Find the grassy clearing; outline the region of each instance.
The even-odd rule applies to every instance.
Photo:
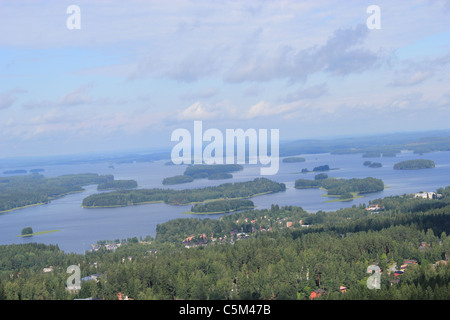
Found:
[[[342,199],[338,198],[341,196],[337,195],[330,195],[326,194],[320,195],[324,197],[336,198],[338,199],[333,199],[325,201],[326,203],[333,202],[342,202],[351,201],[355,199],[365,197],[361,195],[360,195],[356,192],[352,192],[350,193],[354,196],[352,198]]]

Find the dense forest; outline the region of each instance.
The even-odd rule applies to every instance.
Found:
[[[184,173],[185,175],[190,176],[195,179],[207,178],[213,174],[234,172],[238,171],[243,170],[243,166],[238,164],[224,164],[220,165],[195,165],[187,166]]]
[[[112,180],[102,183],[98,184],[97,189],[97,190],[102,191],[109,190],[126,189],[130,189],[137,188],[138,184],[135,180]]]
[[[273,205],[270,209],[246,211],[225,215],[218,219],[178,219],[158,225],[156,238],[126,242],[114,251],[104,248],[81,255],[64,253],[56,246],[32,243],[0,246],[0,299],[21,300],[92,298],[116,300],[119,293],[132,299],[239,299],[316,300],[409,300],[424,299],[433,300],[450,300],[450,266],[447,262],[450,250],[450,187],[438,191],[444,196],[438,200],[415,199],[406,195],[379,199],[373,202],[385,205],[385,210],[373,214],[362,205],[330,212],[309,213],[298,207]],[[78,291],[67,290],[67,267],[73,265],[80,266],[82,288]],[[380,288],[375,289],[368,286],[371,266],[380,269]],[[199,235],[200,246],[188,246],[188,242]],[[243,237],[241,232],[247,232],[249,236]]]
[[[283,183],[278,183],[265,178],[257,178],[251,181],[245,182],[228,183],[217,186],[194,189],[177,190],[156,188],[149,189],[126,190],[95,194],[91,195],[84,199],[82,205],[87,208],[124,206],[155,202],[162,202],[174,205],[180,205],[192,203],[201,202],[208,200],[242,198],[247,198],[258,194],[285,191],[286,187]]]
[[[348,193],[355,192],[359,194],[369,193],[376,192],[384,190],[384,184],[382,180],[370,177],[361,179],[357,178],[347,179],[338,179],[330,178],[309,180],[307,179],[297,179],[295,182],[295,188],[301,189],[314,188],[322,188],[326,189],[329,195],[342,195]]]
[[[232,200],[221,200],[211,201],[203,203],[193,205],[191,208],[191,212],[196,213],[225,213],[240,210],[253,208],[254,206],[253,201],[246,199],[236,199]]]
[[[397,170],[412,170],[430,168],[435,168],[435,164],[434,161],[430,160],[420,159],[416,159],[418,160],[408,160],[400,162],[395,164],[393,168]]]
[[[25,175],[6,177],[0,177],[0,211],[6,211],[31,205],[44,204],[56,198],[70,193],[83,191],[82,186],[104,183],[112,181],[115,178],[111,175],[85,174],[66,175],[48,178],[38,174]]]

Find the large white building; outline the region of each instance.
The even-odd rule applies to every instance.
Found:
[[[442,195],[435,192],[425,192],[421,191],[423,192],[416,193],[414,197],[416,198],[431,199],[438,199],[442,197]]]

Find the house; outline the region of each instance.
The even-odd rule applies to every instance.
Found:
[[[118,300],[134,300],[132,299],[125,295],[125,296],[120,292],[117,294]]]
[[[340,286],[340,289],[339,289],[341,293],[345,293],[347,289],[348,288],[344,286]]]
[[[432,245],[430,244],[425,243],[427,242],[422,242],[419,248],[419,250],[424,251],[426,251],[427,247],[429,247]]]
[[[319,289],[312,291],[310,295],[310,298],[311,300],[325,294],[327,292],[323,289]]]
[[[185,243],[190,243],[194,238],[194,236],[192,235],[188,237],[182,242]]]
[[[232,230],[234,231],[230,231],[230,236],[232,237],[238,234],[238,231],[236,230]]]
[[[402,275],[404,272],[405,271],[395,271],[394,274],[395,277]]]
[[[52,266],[47,267],[49,268],[44,268],[43,271],[44,273],[48,273],[53,271]]]
[[[96,273],[98,274],[95,274],[82,278],[81,279],[82,282],[90,280],[93,280],[97,282],[99,281],[98,279],[100,278],[102,274]]]
[[[287,223],[286,221],[286,227],[288,228],[292,226],[292,222],[288,221]]]
[[[241,232],[243,233],[238,233],[237,235],[237,239],[245,239],[249,238],[249,235],[247,233]]]
[[[128,261],[132,261],[132,257],[130,256],[128,256],[127,259]],[[122,259],[122,263],[124,263],[126,259],[123,257]]]

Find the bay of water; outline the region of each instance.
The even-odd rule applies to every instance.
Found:
[[[284,163],[280,160],[280,169],[276,175],[266,177],[272,180],[285,183],[287,188],[285,192],[258,196],[251,199],[259,209],[268,208],[273,204],[299,206],[310,212],[331,211],[363,203],[367,203],[371,200],[388,196],[423,191],[432,191],[450,185],[450,152],[436,152],[420,156],[409,152],[404,152],[392,158],[362,158],[361,154],[349,155],[338,155],[324,154],[302,155],[307,161],[300,163]],[[0,214],[0,244],[36,242],[57,245],[66,252],[83,253],[99,240],[111,240],[150,235],[155,236],[156,225],[172,219],[192,217],[205,218],[217,218],[221,215],[190,215],[183,213],[190,210],[191,206],[173,206],[160,203],[117,208],[87,209],[81,207],[82,199],[98,191],[94,185],[85,187],[86,191],[57,199],[48,204],[30,207]],[[148,163],[114,164],[114,169],[109,167],[111,163],[41,166],[45,170],[44,175],[48,177],[66,174],[86,173],[113,174],[116,179],[135,179],[141,188],[170,188],[161,184],[165,177],[183,174],[185,166],[166,166],[164,161]],[[337,169],[327,172],[329,177],[344,178],[358,178],[373,177],[382,179],[387,187],[384,191],[367,195],[349,202],[325,202],[330,199],[322,196],[326,191],[316,189],[302,190],[293,188],[295,180],[300,178],[313,179],[316,173],[300,174],[303,168],[311,169],[322,164]],[[198,188],[217,185],[227,182],[249,181],[260,176],[260,167],[255,165],[245,165],[243,171],[233,173],[233,179],[211,181],[206,179],[199,179],[191,183],[169,186],[173,189]],[[429,159],[435,161],[437,168],[418,170],[394,170],[393,165],[398,162],[411,159]],[[50,230],[61,230],[57,232],[24,238],[18,236],[23,228],[31,226],[34,232]],[[362,165],[367,160],[384,164],[382,168],[370,168]]]

